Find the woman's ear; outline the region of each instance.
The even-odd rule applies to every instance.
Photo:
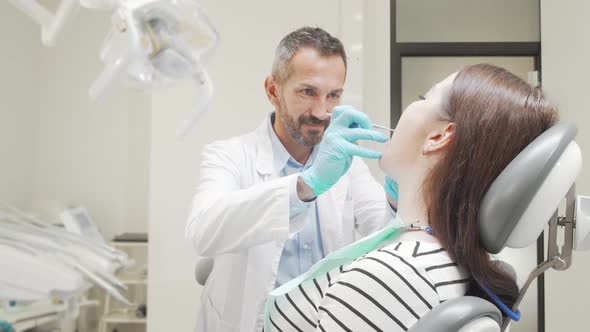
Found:
[[[278,109],[280,104],[279,101],[278,90],[278,86],[276,81],[272,75],[266,77],[264,84],[265,90],[267,97],[271,103],[275,108],[276,109]]]
[[[443,125],[439,126],[428,135],[424,144],[423,149],[423,155],[434,154],[445,150],[453,139],[455,131],[455,124],[451,122],[448,122]]]

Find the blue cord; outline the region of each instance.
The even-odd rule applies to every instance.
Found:
[[[478,284],[484,291],[495,303],[503,312],[513,320],[515,321],[519,321],[521,317],[521,313],[519,309],[518,308],[516,312],[514,312],[509,308],[492,292],[486,287],[483,285],[479,279],[474,277],[474,278]]]
[[[5,321],[0,321],[0,332],[15,332],[14,327],[13,329],[12,325]]]

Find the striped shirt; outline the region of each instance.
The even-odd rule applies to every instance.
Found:
[[[445,301],[465,294],[469,284],[469,275],[453,262],[446,251],[437,243],[413,241],[405,241],[392,243],[368,253],[350,264],[331,271],[324,276],[305,282],[289,293],[276,299],[270,318],[273,331],[406,331],[435,306]]]

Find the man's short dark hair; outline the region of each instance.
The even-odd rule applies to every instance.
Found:
[[[323,56],[340,55],[344,63],[345,71],[347,67],[347,62],[345,50],[341,42],[338,38],[334,37],[321,28],[304,27],[290,33],[283,38],[276,49],[275,57],[272,69],[272,74],[278,82],[283,82],[289,78],[292,73],[290,66],[290,62],[299,49],[305,47],[311,48],[317,51]]]

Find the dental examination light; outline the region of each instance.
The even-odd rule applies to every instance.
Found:
[[[177,131],[177,136],[183,137],[207,109],[213,93],[213,86],[204,65],[218,42],[220,36],[195,0],[62,0],[54,14],[35,0],[9,0],[16,6],[41,25],[43,43],[48,46],[54,45],[56,37],[79,8],[107,10],[112,14],[112,27],[103,44],[100,58],[104,65],[104,69],[90,87],[89,94],[92,101],[99,102],[116,86],[122,85],[138,90],[150,92],[157,89],[169,86],[175,82],[186,79],[194,80],[197,84],[199,96],[193,112],[181,124]]]
[[[112,17],[113,27],[104,43],[101,58],[106,67],[90,88],[91,99],[98,102],[118,81],[137,89],[149,91],[153,89],[167,86],[174,82],[185,79],[194,79],[203,92],[198,105],[188,119],[183,122],[177,132],[177,136],[183,136],[195,124],[202,112],[206,110],[213,91],[213,86],[203,64],[217,44],[218,34],[195,1],[190,0],[123,1]]]
[[[117,271],[131,266],[133,263],[124,252],[115,249],[104,244],[46,223],[13,207],[0,204],[0,272],[0,300],[5,301],[13,300],[26,303],[47,299],[58,298],[68,305],[68,317],[75,318],[78,313],[79,304],[83,299],[84,292],[95,285],[125,304],[131,304],[121,292],[127,288],[114,276]]]

